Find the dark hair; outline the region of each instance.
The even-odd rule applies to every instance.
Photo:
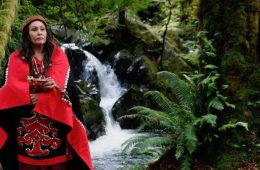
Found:
[[[22,33],[22,40],[20,44],[19,51],[20,51],[19,56],[21,59],[28,63],[30,63],[29,64],[31,68],[32,62],[31,56],[35,53],[34,52],[32,46],[32,44],[29,35],[29,25],[31,24],[29,24],[25,26]],[[45,67],[45,69],[50,65],[50,61],[52,53],[54,48],[52,43],[52,37],[51,33],[48,28],[46,24],[44,22],[44,24],[46,28],[47,34],[46,41],[44,45],[44,49],[45,53],[43,59],[43,63]]]

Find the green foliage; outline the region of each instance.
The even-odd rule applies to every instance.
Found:
[[[26,0],[27,1],[24,1],[20,2],[20,5],[18,5],[18,14],[16,14],[16,18],[14,18],[14,22],[10,21],[7,22],[12,23],[11,33],[9,39],[8,43],[5,49],[5,55],[1,57],[3,57],[3,58],[1,62],[0,69],[0,77],[1,79],[3,75],[3,71],[2,71],[6,65],[9,55],[16,49],[18,48],[21,38],[21,32],[20,27],[23,20],[29,16],[36,14],[39,14],[39,11],[33,6],[31,2]],[[15,12],[14,9],[13,12]],[[8,35],[10,34],[5,34]],[[13,6],[14,8],[14,5]]]
[[[130,113],[132,112],[137,114],[132,114],[123,116],[118,119],[118,121],[120,121],[124,119],[139,119],[143,121],[143,123],[139,128],[140,131],[142,131],[146,129],[162,129],[166,132],[171,132],[176,130],[174,129],[178,127],[175,126],[175,121],[172,120],[171,115],[167,114],[166,112],[162,112],[148,108],[141,106],[137,106],[130,109]]]
[[[159,72],[158,75],[161,78],[167,79],[166,80],[172,88],[176,96],[183,108],[185,108],[189,109],[193,108],[193,102],[195,98],[193,97],[196,97],[192,94],[194,94],[194,89],[192,88],[194,87],[190,88],[191,86],[188,86],[186,82],[182,80],[176,75],[173,73],[172,73],[165,71],[161,71],[163,72]]]
[[[202,72],[203,67],[206,67],[203,69],[217,69],[217,66],[210,64],[211,62],[216,60],[216,50],[213,45],[213,42],[207,38],[208,31],[198,31],[194,37],[194,39],[192,40],[187,40],[183,45],[189,49],[189,53],[183,57],[193,68]]]
[[[143,163],[142,167],[139,161],[137,168],[138,167],[139,168],[145,169],[144,168],[143,166],[148,163],[156,160],[162,153],[166,151],[167,148],[173,144],[172,140],[168,137],[167,136],[163,136],[153,135],[153,136],[146,134],[142,134],[144,135],[139,135],[132,138],[122,144],[123,152],[131,154],[133,156],[137,156],[143,155],[142,158],[142,165]],[[127,168],[133,169],[131,168],[135,169],[135,167],[131,167],[133,166]]]
[[[162,110],[166,112],[171,114],[172,113],[176,112],[176,109],[172,109],[176,107],[175,104],[166,97],[161,92],[157,91],[148,91],[145,95],[146,98],[150,98],[158,104],[161,109],[162,107]]]
[[[190,170],[191,165],[190,161],[191,163],[190,157],[184,157],[183,162],[182,160],[180,170]]]
[[[196,130],[194,126],[190,124],[188,124],[184,130],[184,138],[186,142],[187,152],[188,150],[189,154],[192,154],[196,149],[198,142],[198,140],[196,134]]]
[[[211,128],[212,126],[213,128],[216,127],[217,116],[212,114],[206,114],[208,115],[204,115],[199,118],[195,121],[194,120],[194,125],[199,125],[197,126],[202,127],[202,125],[207,124],[209,124]]]
[[[7,44],[9,40],[9,37],[11,32],[11,28],[16,15],[17,11],[18,2],[15,0],[3,0],[1,1],[0,12],[0,21],[1,19],[0,26],[0,76],[2,79],[3,69],[3,65],[5,65],[6,61],[6,60],[4,57],[6,53],[6,51],[5,49]]]
[[[168,137],[158,136],[137,136],[130,139],[130,140],[122,144],[123,150],[125,152],[131,152],[131,154],[135,154],[134,155],[143,153],[148,154],[153,156],[156,155],[160,155],[157,153],[161,153],[161,148],[162,150],[166,147],[173,144],[172,139],[171,141]],[[154,149],[154,147],[161,147],[157,149],[159,150]]]
[[[166,143],[165,148],[169,149],[173,147],[175,148],[175,158],[181,161],[180,169],[190,169],[193,161],[193,156],[197,151],[198,147],[211,142],[219,137],[221,132],[240,126],[248,130],[247,123],[239,122],[224,124],[223,123],[217,124],[218,116],[220,113],[224,112],[226,108],[235,108],[235,105],[229,103],[227,98],[222,93],[223,89],[225,89],[229,86],[219,84],[220,75],[218,72],[218,67],[212,64],[207,63],[216,57],[212,42],[206,38],[204,32],[200,32],[197,36],[199,44],[196,44],[198,59],[194,65],[197,70],[195,71],[184,73],[180,76],[170,72],[164,71],[157,73],[159,79],[169,84],[175,95],[176,100],[169,100],[163,93],[156,91],[149,91],[145,93],[145,97],[148,97],[153,100],[160,110],[156,110],[141,106],[137,106],[129,110],[130,115],[121,118],[129,117],[133,114],[143,120],[143,122],[141,130],[149,128],[152,130],[160,131],[164,136],[169,136],[172,141],[171,143]],[[152,146],[147,143],[143,144],[150,141],[146,139],[142,141],[141,148],[136,143],[134,150],[144,150],[144,146]],[[202,131],[208,132],[203,135]],[[157,145],[153,145],[154,148]],[[157,147],[161,147],[158,144]]]
[[[44,0],[38,1],[33,0],[33,4],[48,18],[52,18],[52,20],[64,25],[69,28],[82,31],[84,36],[85,40],[94,43],[108,43],[109,39],[105,33],[106,29],[117,28],[120,26],[119,19],[119,13],[124,13],[125,10],[129,11],[133,14],[140,10],[146,9],[148,7],[152,4],[149,0],[142,1],[136,0],[94,0],[90,1],[80,0],[76,1],[70,0],[62,1],[49,1],[51,0],[43,1]]]
[[[244,128],[248,131],[249,130],[248,127],[248,123],[242,122],[237,122],[235,123],[229,123],[224,125],[219,128],[219,131],[225,131],[229,129],[233,129],[239,126]]]

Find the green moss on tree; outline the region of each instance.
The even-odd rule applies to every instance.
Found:
[[[15,18],[17,11],[18,4],[18,0],[4,0],[2,4],[1,3],[0,16],[1,23],[0,26],[0,63],[5,54],[5,50],[4,50],[6,45],[7,45],[11,30],[11,27]]]

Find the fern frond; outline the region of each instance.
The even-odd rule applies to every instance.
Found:
[[[150,137],[147,135],[139,135],[134,137],[133,137],[124,142],[121,146],[122,146],[122,150],[123,152],[127,152],[129,151],[139,143],[145,142],[144,141],[148,138]]]
[[[211,64],[208,64],[204,66],[205,69],[209,69],[214,70],[218,69],[219,67],[216,66]]]
[[[183,74],[183,76],[189,83],[190,84],[194,87],[196,87],[196,85],[192,78],[185,74]]]
[[[244,128],[248,131],[249,131],[248,127],[248,123],[244,122],[237,122],[235,123],[229,123],[221,126],[218,130],[221,131],[226,131],[226,130],[235,128],[239,126]]]
[[[174,121],[172,120],[171,116],[167,113],[155,110],[141,106],[137,106],[130,109],[131,112],[135,112],[138,114],[143,116],[142,119],[144,120],[144,124],[142,124],[139,128],[139,130],[141,130],[145,127],[150,126],[159,129],[163,130],[167,130],[168,132],[172,132],[176,129],[176,125]],[[128,117],[126,116],[125,116],[123,117]]]
[[[176,149],[175,153],[175,157],[177,160],[183,156],[185,150],[183,144],[184,146],[184,136],[182,132],[178,138],[176,142],[176,145],[175,149]]]
[[[182,107],[185,109],[193,109],[193,105],[195,100],[194,99],[194,95],[195,93],[192,87],[193,86],[190,86],[184,81],[179,78],[176,74],[167,71],[163,71],[157,73],[158,76],[164,78],[169,84],[173,90]]]
[[[189,153],[190,154],[192,154],[196,149],[198,144],[198,140],[196,134],[196,130],[194,126],[189,124],[188,124],[185,129],[184,132],[184,137],[186,141],[186,146]]]
[[[221,101],[220,102],[217,98],[213,98],[212,101],[211,99],[208,105],[208,109],[213,108],[220,111],[224,109],[224,106]]]
[[[162,148],[166,147],[166,148],[173,145],[173,141],[167,137],[160,136],[156,136],[156,137],[147,138],[144,142],[145,143],[145,147],[162,147]]]
[[[163,153],[159,150],[157,150],[153,148],[147,148],[143,150],[138,150],[142,152],[138,152],[140,153],[151,156],[152,157],[154,158],[152,159],[158,159],[162,154]]]
[[[174,113],[175,109],[178,106],[171,101],[165,96],[161,92],[157,91],[149,91],[144,94],[145,97],[150,97],[162,110],[168,113]]]
[[[185,156],[181,163],[181,167],[180,170],[191,170],[191,165],[190,161],[191,163],[190,157]]]
[[[129,120],[138,119],[142,119],[142,116],[138,114],[131,114],[129,115],[124,115],[118,118],[117,121],[119,121],[119,122],[126,119],[131,119]]]
[[[201,126],[206,123],[210,125],[212,127],[216,127],[216,124],[217,116],[212,114],[206,114],[208,115],[204,115],[199,118],[195,120],[193,124],[196,125],[200,124],[199,125],[199,127],[203,127]]]
[[[135,137],[131,138],[125,142],[124,143],[122,146],[123,150],[123,152],[130,152],[131,155],[135,155],[137,156],[141,154],[143,154],[151,156],[152,159],[157,159],[168,149],[173,146],[173,141],[167,137],[155,136],[137,136],[139,137]]]

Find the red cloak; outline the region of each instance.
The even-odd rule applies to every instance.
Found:
[[[93,169],[92,164],[88,143],[88,139],[84,125],[80,122],[72,111],[72,107],[62,100],[62,94],[55,89],[48,92],[38,93],[38,100],[33,110],[38,113],[46,116],[54,120],[62,123],[70,127],[71,129],[67,135],[67,140],[73,149],[84,162],[91,170]],[[0,87],[0,110],[3,110],[19,106],[28,105],[30,104],[29,89],[29,82],[27,81],[27,77],[29,74],[29,64],[20,59],[19,55],[19,51],[14,51],[10,56],[6,72],[6,76],[5,83],[1,89]],[[70,70],[68,60],[66,55],[61,48],[54,44],[54,48],[53,53],[51,59],[51,65],[48,69],[46,75],[53,78],[58,86],[63,89],[66,89],[69,74]],[[8,135],[4,130],[4,129],[0,127],[0,149],[4,144]]]

